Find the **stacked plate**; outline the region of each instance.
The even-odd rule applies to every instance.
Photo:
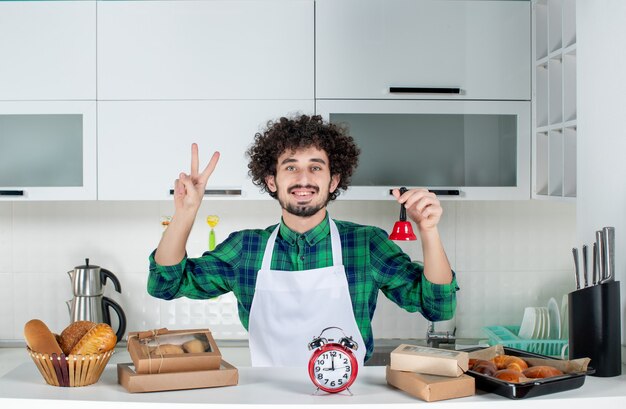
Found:
[[[562,335],[562,330],[561,311],[555,299],[551,298],[548,303],[547,307],[526,307],[524,313],[518,336],[527,339],[561,339]]]

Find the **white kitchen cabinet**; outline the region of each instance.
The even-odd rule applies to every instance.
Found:
[[[0,102],[0,200],[96,200],[96,101],[28,101]]]
[[[539,199],[574,201],[577,193],[576,165],[577,137],[576,76],[576,0],[534,0],[532,25],[534,33],[533,56],[534,65],[533,80],[533,155],[534,159],[532,197]]]
[[[256,134],[271,120],[293,113],[313,113],[315,101],[228,101],[106,101],[98,103],[98,199],[103,200],[172,200],[170,192],[180,172],[190,173],[191,145],[194,141],[199,144],[200,170],[204,169],[214,151],[221,151],[220,160],[208,183],[205,198],[234,199],[258,199],[270,197],[259,192],[259,188],[253,185],[248,176],[247,160],[245,152]]]
[[[281,99],[314,99],[314,13],[313,1],[205,1],[106,1],[98,2],[98,100]]]
[[[462,99],[485,100],[531,100],[531,63],[530,3],[521,1],[351,0],[316,0],[316,99]],[[397,91],[405,92],[390,92],[392,88],[411,88]],[[451,93],[457,87],[459,93]]]
[[[351,187],[340,198],[354,200],[393,200],[389,190],[400,186],[426,188],[437,193],[441,199],[465,200],[524,200],[530,198],[530,101],[496,101],[350,100],[317,100],[316,112],[331,122],[346,125],[361,150],[358,167],[352,177]]]
[[[0,100],[96,100],[96,1],[0,1]]]

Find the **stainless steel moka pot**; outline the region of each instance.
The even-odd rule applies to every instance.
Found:
[[[108,278],[112,281],[116,291],[121,293],[121,286],[119,281],[113,273],[96,265],[89,265],[89,259],[85,259],[85,265],[78,266],[68,272],[72,286],[72,290],[74,296],[72,300],[67,301],[71,322],[86,320],[98,323],[106,323],[111,325],[111,318],[109,309],[113,309],[118,317],[119,327],[116,333],[118,341],[122,339],[126,328],[126,317],[120,305],[111,299],[104,296],[104,287]]]

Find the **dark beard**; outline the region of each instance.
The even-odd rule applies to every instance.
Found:
[[[299,206],[300,205],[285,204],[278,196],[278,200],[282,208],[291,214],[297,216],[307,218],[305,217],[310,217],[316,214],[328,204],[330,200],[330,194],[328,194],[325,201],[319,204],[314,206],[305,205]],[[298,185],[290,188],[288,191],[289,193],[293,189],[303,187]],[[306,186],[314,189],[319,192],[319,189],[312,186]],[[330,183],[329,186],[330,189]]]
[[[282,208],[286,210],[287,212],[296,216],[303,217],[310,217],[314,215],[319,211],[326,206],[327,201],[326,203],[315,206],[299,206],[289,205],[285,206],[282,202],[281,204]]]

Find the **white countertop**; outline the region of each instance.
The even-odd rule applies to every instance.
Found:
[[[407,407],[426,403],[386,384],[384,367],[360,367],[358,378],[351,388],[353,396],[345,394],[330,395],[326,394],[313,395],[314,389],[305,370],[298,368],[269,369],[239,366],[239,384],[235,386],[194,390],[129,394],[117,381],[116,362],[131,362],[125,349],[117,351],[98,382],[92,386],[73,388],[54,387],[47,385],[23,348],[2,348],[0,352],[0,407],[10,408],[26,405],[40,407],[45,403],[45,408],[84,408],[86,400],[90,408],[111,407],[113,403],[117,408],[188,408],[200,405],[210,408],[267,408],[279,405],[297,405],[301,407],[323,406],[327,408],[352,408],[386,406],[390,405]],[[552,409],[561,407],[590,409],[590,405],[603,405],[607,408],[626,407],[626,367],[622,376],[610,378],[587,377],[584,385],[579,389],[521,400],[510,400],[500,396],[479,391],[472,397],[427,403],[430,408],[462,408],[507,407],[548,408]],[[224,348],[221,352],[227,361],[229,356],[233,362],[243,358],[239,352]]]

